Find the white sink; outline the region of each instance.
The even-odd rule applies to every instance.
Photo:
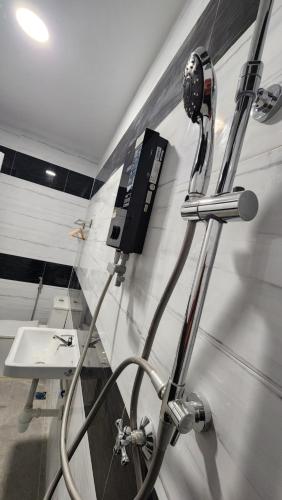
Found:
[[[21,378],[62,379],[72,376],[79,359],[79,348],[76,330],[33,327],[21,327],[18,330],[11,348],[5,362],[4,375],[12,377]],[[64,345],[55,335],[59,336],[67,340],[71,337],[72,345],[68,346]]]

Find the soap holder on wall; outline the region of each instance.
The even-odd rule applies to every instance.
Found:
[[[77,219],[74,223],[80,227],[74,229],[69,232],[69,236],[73,237],[78,239],[85,240],[87,239],[88,231],[85,231],[90,229],[92,225],[92,218],[90,221],[86,221],[81,219]]]

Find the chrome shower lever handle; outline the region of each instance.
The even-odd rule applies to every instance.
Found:
[[[121,465],[123,466],[129,463],[130,461],[126,451],[126,447],[130,442],[131,429],[127,426],[123,427],[123,419],[117,419],[115,423],[116,427],[117,427],[118,433],[113,451],[115,455],[121,455]]]
[[[130,461],[128,456],[126,450],[125,446],[121,446],[121,465],[123,466],[127,465]]]

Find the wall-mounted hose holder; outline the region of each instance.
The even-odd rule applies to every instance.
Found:
[[[240,188],[235,188],[234,192],[195,199],[185,201],[181,209],[181,215],[185,220],[198,221],[206,221],[212,218],[225,222],[232,220],[239,220],[250,221],[256,216],[258,209],[258,200],[254,192]]]
[[[92,219],[89,220],[77,219],[74,222],[74,224],[78,225],[84,228],[90,229],[92,225]]]
[[[92,218],[88,221],[80,219],[78,219],[74,221],[74,225],[75,224],[79,226],[79,228],[74,229],[69,232],[69,236],[72,237],[83,240],[87,240],[88,233],[92,225]]]
[[[264,123],[270,120],[278,112],[282,105],[282,88],[280,84],[274,84],[266,88],[260,88],[258,89],[255,101],[252,107],[252,111],[251,116],[257,121]]]
[[[193,430],[198,433],[207,431],[210,427],[212,416],[210,406],[205,398],[197,393],[190,393],[190,394],[181,399],[168,402],[167,407],[167,411],[173,422],[176,428],[170,443],[173,447],[177,443],[178,439],[181,434],[187,434]]]

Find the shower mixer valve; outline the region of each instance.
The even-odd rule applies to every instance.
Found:
[[[128,445],[138,446],[142,448],[143,454],[146,460],[150,460],[153,453],[154,445],[154,435],[151,422],[148,417],[143,417],[140,423],[139,429],[133,430],[128,426],[124,426],[122,418],[116,420],[115,424],[118,431],[114,448],[113,450],[115,455],[121,455],[121,466],[127,465],[130,461],[126,449]]]

